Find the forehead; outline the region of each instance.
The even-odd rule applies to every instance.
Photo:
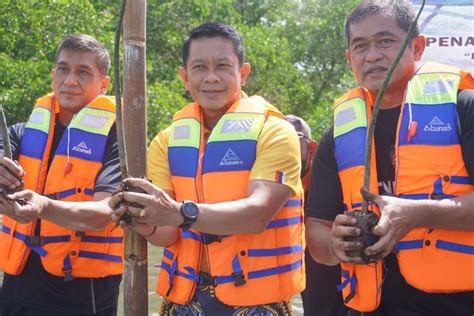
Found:
[[[221,59],[225,58],[238,60],[238,57],[235,51],[234,46],[232,41],[226,38],[220,37],[214,37],[208,38],[204,37],[202,38],[194,39],[191,41],[188,62],[192,62],[198,60]]]
[[[69,49],[65,49],[60,52],[56,60],[56,64],[66,64],[72,67],[85,67],[98,70],[99,72],[99,67],[97,63],[97,55],[92,52],[73,50]]]
[[[406,33],[398,24],[395,16],[391,14],[375,13],[364,18],[350,25],[349,30],[350,37],[349,40],[351,41],[358,38],[367,38],[375,36],[382,34],[391,33],[397,35],[404,36]]]

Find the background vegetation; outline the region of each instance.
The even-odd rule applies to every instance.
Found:
[[[316,138],[330,125],[332,115],[330,110],[332,101],[353,83],[344,55],[343,26],[344,17],[357,1],[307,0],[176,0],[172,1],[150,0],[148,4],[147,25],[148,134],[151,139],[162,127],[168,126],[172,114],[189,101],[176,71],[181,64],[181,45],[188,32],[194,27],[207,21],[218,21],[233,25],[243,36],[248,61],[252,64],[252,74],[245,88],[246,93],[262,95],[286,114],[293,113],[306,119],[313,128],[313,133]],[[97,38],[107,46],[112,54],[115,22],[119,9],[119,0],[0,0],[0,101],[7,110],[7,119],[9,124],[27,120],[35,99],[50,91],[50,72],[54,65],[54,56],[57,45],[64,36],[79,33],[87,33]]]

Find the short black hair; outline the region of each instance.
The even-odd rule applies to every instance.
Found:
[[[346,47],[349,48],[350,26],[359,22],[369,16],[376,14],[383,14],[389,16],[394,16],[400,28],[407,32],[411,24],[416,18],[416,14],[411,4],[405,0],[366,0],[360,2],[351,12],[347,17],[345,21],[345,39]],[[418,25],[417,25],[411,39],[416,37],[421,33]]]
[[[83,34],[78,34],[70,36],[63,39],[59,45],[57,49],[55,57],[56,63],[62,50],[69,50],[94,53],[96,56],[96,62],[100,72],[103,75],[107,75],[110,67],[110,58],[108,50],[97,40],[89,35]]]
[[[187,37],[184,42],[182,54],[183,65],[185,68],[189,57],[189,53],[192,40],[203,38],[208,38],[221,37],[229,40],[233,43],[234,49],[239,61],[239,65],[243,64],[245,60],[245,55],[244,48],[241,36],[238,31],[230,26],[225,24],[212,22],[208,22],[201,25],[191,31]]]

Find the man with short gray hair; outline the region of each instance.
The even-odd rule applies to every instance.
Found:
[[[95,39],[85,34],[66,37],[58,47],[52,77],[52,93],[38,99],[27,123],[15,124],[9,128],[13,160],[0,156],[0,212],[3,222],[0,238],[0,269],[5,272],[0,295],[0,315],[5,316],[90,315],[114,316],[117,312],[117,303],[123,267],[122,258],[123,249],[122,244],[123,230],[114,230],[110,218],[111,210],[106,203],[121,180],[115,124],[115,100],[105,95],[110,80],[107,75],[110,63],[108,50]],[[3,141],[0,145],[3,153]]]
[[[410,25],[414,21],[416,14],[408,1],[384,1],[366,0],[356,6],[346,19],[346,56],[359,85],[334,102],[334,125],[322,137],[314,162],[312,185],[306,207],[307,225],[306,235],[309,249],[315,260],[328,265],[341,264],[342,280],[339,287],[346,305],[367,315],[472,315],[474,308],[474,126],[474,80],[469,72],[451,66],[433,63],[418,65],[425,48],[425,38],[418,31],[414,33],[392,76],[382,100],[375,127],[373,144],[366,144],[368,124],[373,105],[390,66],[401,47]],[[372,230],[379,240],[365,248],[361,228],[356,226],[359,219],[349,216],[344,211],[358,211],[364,199],[371,202],[370,210],[379,215],[379,220]],[[373,146],[370,192],[362,191],[366,146]]]

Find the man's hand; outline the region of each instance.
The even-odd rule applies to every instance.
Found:
[[[381,257],[387,256],[398,242],[411,230],[416,227],[417,222],[413,210],[415,206],[415,201],[393,197],[377,195],[362,189],[362,194],[366,200],[374,202],[379,208],[381,215],[378,223],[373,229],[373,234],[381,236],[379,240],[373,245],[366,248],[365,253],[369,255],[381,253]]]
[[[364,246],[359,242],[355,242],[345,241],[343,237],[352,236],[359,236],[361,233],[359,228],[355,227],[357,220],[354,218],[343,214],[339,214],[335,219],[332,226],[331,233],[331,250],[334,256],[338,258],[341,262],[354,263],[361,263],[363,262],[362,258],[358,257],[351,257],[347,256],[346,251],[357,250],[361,249]]]
[[[23,169],[18,163],[11,160],[2,156],[0,159],[0,187],[3,186],[12,190],[21,185],[21,178],[25,175],[25,171]]]
[[[28,223],[38,218],[42,212],[44,208],[46,208],[49,200],[45,197],[30,190],[24,190],[4,197],[0,197],[0,206],[2,213],[10,217],[23,224]],[[23,202],[19,203],[20,199]]]
[[[120,220],[125,213],[129,212],[133,215],[133,219],[136,225],[145,224],[152,226],[177,226],[181,224],[183,220],[179,210],[181,205],[171,198],[168,194],[145,179],[135,178],[129,178],[125,180],[126,184],[143,189],[147,193],[142,193],[122,191],[114,195],[109,201],[109,206],[114,210],[112,214],[112,220],[116,222]],[[143,206],[143,208],[125,205],[124,201],[128,202],[137,203]],[[124,225],[127,223],[120,223],[126,228],[133,228],[134,224],[128,225]],[[144,230],[150,227],[143,227]]]

